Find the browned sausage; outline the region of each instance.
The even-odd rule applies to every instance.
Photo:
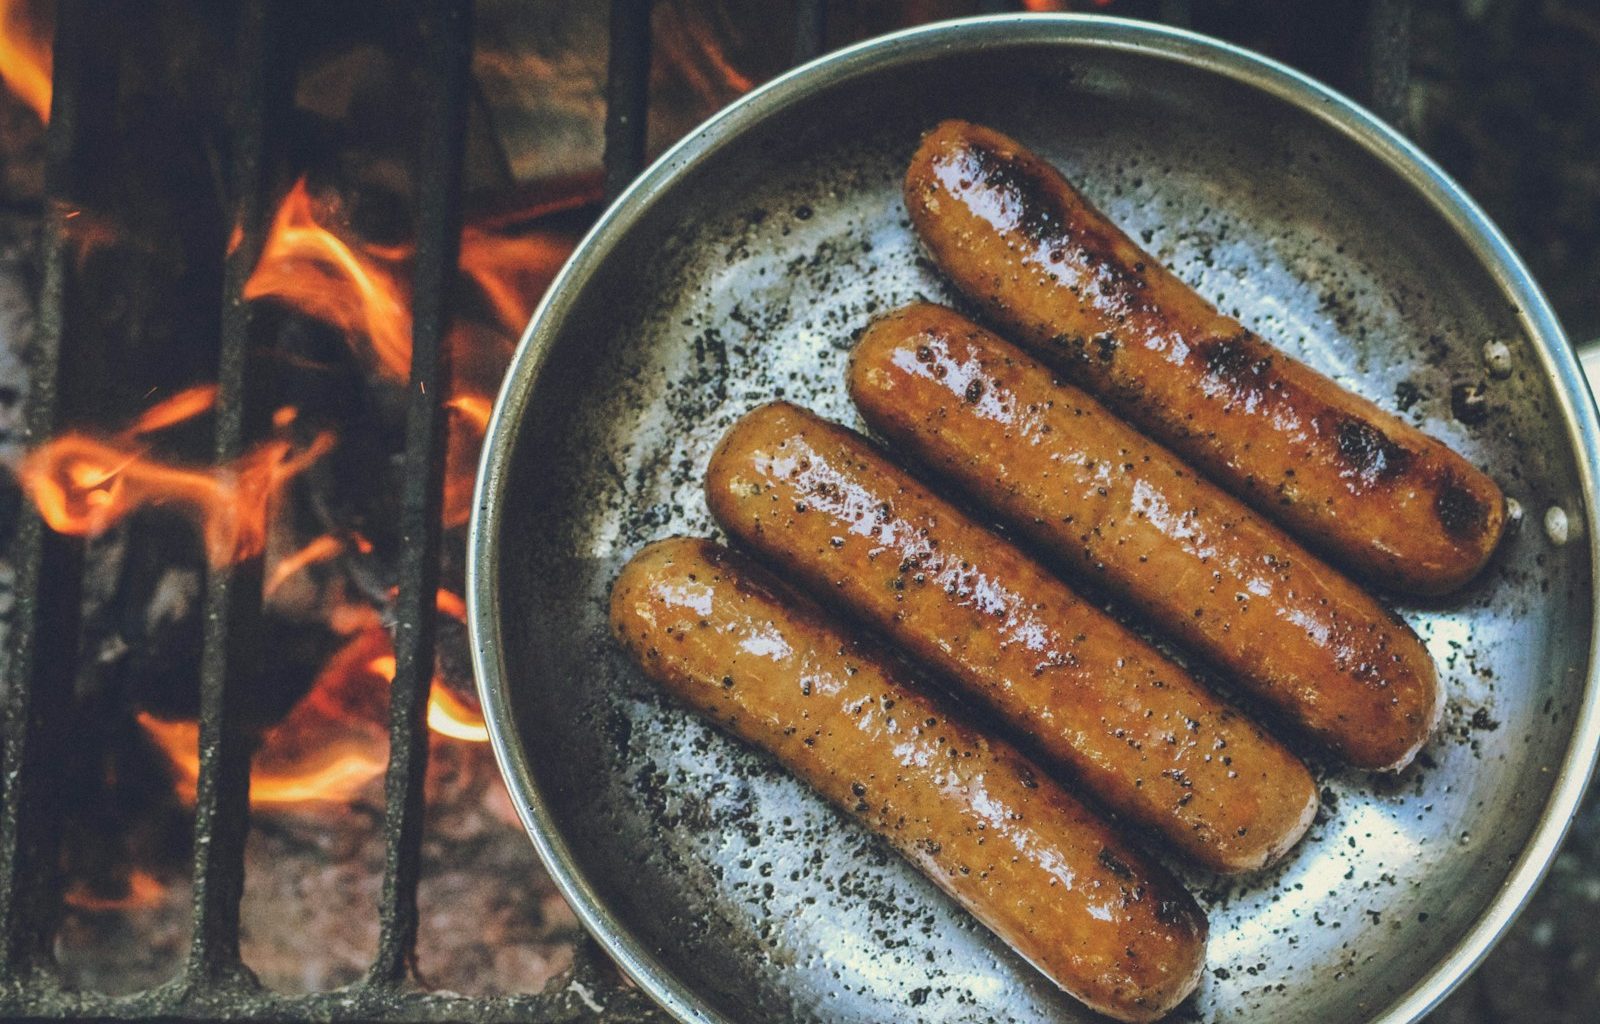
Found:
[[[1427,739],[1443,706],[1432,658],[1410,628],[1344,577],[1227,494],[1016,348],[952,310],[924,303],[880,319],[869,328],[855,350],[850,371],[850,391],[867,422],[895,446],[942,472],[1016,528],[1073,565],[1084,578],[1132,602],[1165,634],[1192,647],[1347,761],[1365,769],[1392,769],[1405,765]]]
[[[916,229],[940,268],[1009,333],[1146,432],[1305,540],[1368,578],[1410,592],[1437,595],[1463,585],[1483,567],[1502,534],[1505,504],[1497,484],[1449,448],[1281,352],[1231,318],[1224,316],[1134,243],[1045,162],[1002,134],[966,122],[946,121],[925,137],[904,180],[905,198]]]
[[[775,403],[750,412],[729,431],[709,463],[707,486],[711,511],[732,535],[767,555],[785,574],[853,611],[912,655],[941,670],[1032,739],[1111,809],[1160,834],[1195,862],[1212,870],[1233,872],[1258,868],[1282,854],[1304,833],[1314,813],[1318,794],[1308,771],[1287,750],[1106,614],[1082,599],[1012,546],[921,486],[861,436],[786,403]]]
[[[832,802],[864,822],[1051,980],[1094,1009],[1125,1021],[1152,1021],[1173,1008],[1193,990],[1204,961],[1206,922],[1192,898],[1166,873],[1131,850],[1107,825],[1014,750],[965,725],[901,677],[901,670],[859,645],[814,605],[787,590],[763,570],[710,541],[680,538],[648,546],[626,567],[612,590],[611,619],[615,634],[651,676],[694,709],[771,754]]]

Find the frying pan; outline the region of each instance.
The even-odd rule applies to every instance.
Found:
[[[1524,515],[1484,577],[1443,603],[1393,602],[1435,653],[1450,700],[1445,722],[1417,765],[1390,778],[1314,763],[1324,803],[1308,839],[1277,869],[1235,880],[1185,873],[1211,918],[1206,979],[1177,1018],[1291,1022],[1414,1021],[1488,951],[1542,875],[1581,796],[1600,738],[1600,694],[1594,679],[1596,411],[1549,305],[1496,228],[1427,157],[1350,101],[1280,65],[1198,35],[1110,18],[1009,16],[940,24],[871,41],[812,63],[742,98],[667,153],[601,218],[549,291],[522,340],[488,429],[471,535],[469,605],[478,681],[495,751],[522,819],[552,876],[586,927],[638,984],[680,1021],[1081,1021],[1094,1017],[1029,968],[878,842],[769,762],[671,704],[617,651],[606,630],[607,590],[623,562],[646,541],[675,533],[715,533],[699,485],[713,442],[742,411],[780,395],[855,426],[842,375],[854,334],[876,313],[915,298],[955,299],[918,250],[899,197],[899,177],[922,132],[946,116],[986,122],[1042,151],[1131,234],[1222,307],[1302,359],[1442,438],[1497,477]],[[1489,399],[1481,417],[1451,403],[1456,385],[1483,382]],[[1482,349],[1497,341],[1510,351],[1509,376],[1490,374]]]

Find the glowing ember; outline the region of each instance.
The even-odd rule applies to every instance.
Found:
[[[65,433],[26,455],[21,472],[23,486],[52,530],[71,535],[94,536],[141,507],[169,507],[187,514],[202,530],[210,564],[224,565],[252,557],[264,550],[270,513],[284,485],[333,448],[332,434],[320,434],[305,449],[277,439],[261,443],[232,464],[218,468],[188,468],[165,463],[120,443],[100,440],[84,434]]]
[[[0,0],[0,79],[8,89],[35,111],[42,122],[48,123],[52,94],[52,50],[53,26],[45,24],[24,0]]]
[[[351,246],[318,221],[316,208],[303,177],[294,185],[277,212],[257,266],[242,291],[245,299],[275,298],[312,317],[325,321],[366,342],[376,369],[392,380],[405,381],[410,376],[411,318],[407,293],[391,265],[399,253]]]
[[[468,612],[463,598],[442,588],[437,591],[436,604],[439,612],[464,622]]]

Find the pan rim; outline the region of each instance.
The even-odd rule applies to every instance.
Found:
[[[665,152],[606,209],[549,286],[521,338],[503,382],[484,438],[468,539],[467,582],[468,624],[474,671],[495,757],[519,815],[547,871],[585,928],[640,988],[678,1021],[711,1024],[728,1021],[667,968],[615,917],[578,867],[550,815],[523,751],[510,704],[502,652],[498,599],[502,498],[531,393],[564,318],[578,293],[661,192],[765,117],[821,89],[889,64],[911,63],[938,51],[1024,43],[1128,51],[1217,74],[1295,106],[1361,147],[1402,179],[1441,216],[1505,293],[1513,297],[1543,373],[1553,383],[1556,403],[1576,457],[1590,561],[1591,624],[1582,703],[1548,798],[1531,835],[1486,910],[1446,954],[1401,995],[1369,1018],[1375,1024],[1410,1024],[1436,1006],[1477,966],[1509,928],[1549,869],[1589,783],[1600,747],[1600,688],[1595,675],[1600,649],[1600,535],[1596,515],[1596,471],[1600,464],[1600,421],[1576,357],[1543,293],[1500,231],[1448,175],[1409,141],[1350,99],[1298,71],[1251,51],[1189,31],[1128,19],[1086,14],[1012,14],[959,19],[918,26],[857,43],[791,70],[731,103]]]

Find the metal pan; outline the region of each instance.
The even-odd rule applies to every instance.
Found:
[[[1593,680],[1596,411],[1545,299],[1493,225],[1430,161],[1364,111],[1285,67],[1192,34],[1105,18],[998,17],[930,26],[860,45],[799,69],[737,102],[659,160],[603,217],[556,281],[525,334],[488,430],[471,539],[470,615],[479,683],[497,756],[530,836],[577,915],[630,976],[681,1021],[1076,1021],[1090,1018],[879,844],[769,763],[664,700],[607,638],[605,596],[620,565],[644,542],[676,532],[712,533],[699,484],[713,441],[746,408],[780,395],[854,425],[842,382],[846,350],[873,313],[917,297],[952,297],[918,252],[899,198],[900,174],[922,131],[949,115],[987,122],[1039,149],[1178,273],[1266,336],[1385,407],[1401,410],[1493,473],[1528,514],[1484,578],[1444,604],[1397,606],[1433,649],[1449,691],[1447,720],[1419,764],[1391,779],[1319,766],[1326,804],[1306,842],[1277,870],[1234,881],[1187,875],[1212,918],[1209,971],[1185,1013],[1211,1021],[1412,1021],[1443,996],[1502,933],[1546,867],[1583,790],[1600,736],[1600,693]],[[1487,381],[1488,418],[1470,426],[1451,416],[1454,384]],[[1491,340],[1510,347],[1510,377],[1490,377],[1481,350]],[[1569,529],[1563,546],[1543,529],[1546,509],[1561,509]]]

